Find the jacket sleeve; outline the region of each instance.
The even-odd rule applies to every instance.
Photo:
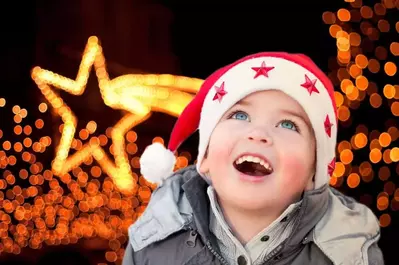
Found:
[[[134,256],[134,252],[132,247],[128,242],[126,249],[125,248],[125,253],[122,261],[122,265],[135,265]],[[372,265],[371,263],[370,265]]]
[[[368,264],[371,265],[384,265],[384,261],[383,254],[377,243],[377,242],[375,243],[369,247],[368,252],[368,260],[369,260]],[[125,265],[124,263],[123,265]]]

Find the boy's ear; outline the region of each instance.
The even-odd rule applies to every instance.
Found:
[[[208,154],[208,150],[206,150],[206,151],[203,158],[200,167],[199,165],[199,170],[201,174],[206,175],[209,171],[209,165]]]
[[[204,175],[206,175],[209,171],[209,162],[207,157],[204,157],[199,168],[200,173]]]
[[[315,184],[315,175],[313,175],[310,179],[309,177],[307,184],[305,188],[305,191],[314,190]]]

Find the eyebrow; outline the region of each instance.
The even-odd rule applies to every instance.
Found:
[[[252,104],[245,99],[243,99],[241,100],[236,103],[236,105],[249,106]]]
[[[300,119],[310,128],[312,128],[312,126],[307,119],[300,114],[294,111],[287,109],[283,109],[282,108],[281,113],[290,115],[296,117]],[[306,116],[306,113],[305,114]]]

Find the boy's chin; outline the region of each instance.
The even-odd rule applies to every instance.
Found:
[[[259,211],[267,209],[274,208],[275,206],[275,202],[270,198],[258,198],[254,197],[249,199],[244,199],[238,202],[236,202],[236,207],[244,211]]]
[[[258,190],[248,189],[243,187],[232,195],[234,196],[231,200],[233,204],[237,207],[248,210],[258,210],[276,206],[276,197],[273,193],[266,190]]]

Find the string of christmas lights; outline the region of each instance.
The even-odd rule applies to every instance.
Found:
[[[365,203],[376,207],[379,212],[380,225],[385,228],[392,222],[390,212],[399,210],[399,191],[397,180],[389,178],[399,174],[398,122],[399,110],[399,85],[394,83],[397,79],[397,68],[399,52],[399,23],[390,19],[398,16],[399,1],[384,0],[371,6],[364,5],[361,0],[349,1],[349,7],[340,9],[336,12],[325,12],[322,16],[324,23],[329,24],[329,34],[336,39],[337,56],[330,61],[330,78],[339,89],[335,93],[338,110],[338,116],[342,126],[347,131],[354,131],[352,136],[339,142],[337,150],[339,160],[336,164],[336,169],[331,180],[331,185],[337,187],[347,186],[352,189],[356,188],[362,183],[370,183],[377,178],[383,182],[383,190],[377,194],[375,203],[371,203],[370,196],[363,196]],[[367,157],[369,159],[354,165],[355,158]],[[356,111],[370,116],[365,119],[356,115]],[[366,123],[359,124],[360,119]]]

